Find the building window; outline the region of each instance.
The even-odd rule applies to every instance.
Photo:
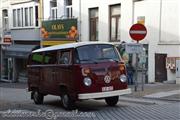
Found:
[[[13,27],[16,27],[16,20],[17,22],[16,17],[16,10],[14,8],[13,13]]]
[[[110,41],[120,41],[120,5],[112,5],[114,6],[110,6]]]
[[[57,19],[57,7],[53,7],[52,9],[51,7],[51,18],[53,19]]]
[[[39,20],[38,15],[39,17],[38,12],[38,6],[35,6],[35,26],[39,26]]]
[[[33,7],[30,7],[29,10],[29,24],[27,25],[31,26],[35,25],[33,24],[34,16],[33,11]]]
[[[25,9],[21,8],[21,22],[22,28],[24,25],[24,10]]]
[[[34,26],[38,27],[39,23],[38,25],[38,6],[33,7],[32,5],[32,7],[28,7],[22,8],[13,9],[13,25],[14,29],[16,27],[36,27]]]
[[[51,16],[51,19],[57,19],[57,2],[58,1],[54,0],[50,2],[51,10],[51,14],[50,12]]]
[[[89,15],[90,19],[89,17],[90,21],[89,19],[90,23],[89,26],[90,24],[90,41],[98,41],[98,8],[92,8],[90,9],[89,10]]]
[[[25,26],[28,26],[28,8],[25,8]]]
[[[72,18],[73,15],[72,10],[72,0],[66,0],[66,17],[68,18]]]
[[[8,10],[3,10],[3,30],[8,30],[9,29],[9,25],[8,14]]]
[[[17,9],[17,26],[20,27],[22,26],[22,20],[21,13],[21,9]]]

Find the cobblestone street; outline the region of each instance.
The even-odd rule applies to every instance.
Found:
[[[71,117],[70,118],[71,114],[68,115],[68,117],[61,113],[68,113],[71,111],[67,111],[63,110],[61,104],[57,101],[53,101],[47,102],[43,105],[38,106],[31,102],[32,103],[24,103],[25,105],[21,105],[12,107],[11,109],[6,109],[13,111],[22,110],[38,112],[38,110],[44,111],[47,115],[42,118],[43,117],[18,117],[18,119],[24,119],[22,120],[31,119],[35,119],[33,120],[40,119],[51,119],[49,118],[56,119],[60,119],[71,120],[71,119],[82,120],[87,119],[92,120],[90,119],[97,120],[179,120],[180,118],[180,104],[179,102],[155,101],[154,103],[146,102],[148,103],[142,102],[137,103],[131,102],[119,101],[119,104],[115,107],[109,107],[105,105],[104,101],[100,100],[100,101],[89,100],[91,101],[86,101],[79,103],[78,104],[77,112],[73,113],[72,111],[72,114],[76,116],[75,117]],[[9,120],[14,119],[14,117],[6,116],[5,118],[3,112],[9,112],[5,110],[3,110],[2,112],[1,110],[1,115],[0,119],[4,120]],[[57,113],[62,116],[56,116],[55,113],[58,115]],[[20,113],[16,115],[21,115],[21,113]],[[84,115],[89,115],[88,117]],[[29,107],[27,107],[27,104],[28,104]],[[82,115],[81,117],[79,116]]]
[[[133,85],[132,88],[132,94],[120,97],[118,105],[114,107],[107,106],[104,100],[90,100],[79,102],[77,102],[77,110],[73,111],[65,111],[62,107],[60,101],[60,97],[54,96],[49,95],[45,97],[44,105],[35,105],[33,101],[30,98],[30,93],[26,91],[26,84],[4,83],[0,83],[0,120],[12,120],[16,119],[25,120],[55,119],[66,120],[85,120],[83,119],[89,120],[93,119],[94,120],[180,120],[180,108],[179,91],[179,86],[174,84],[163,84],[145,85],[145,90],[143,91],[138,90],[137,92],[133,92]],[[40,115],[32,117],[31,115],[27,116],[27,114],[31,114],[29,113],[33,112],[37,114],[41,112],[41,117]],[[171,96],[167,96],[159,98],[165,94],[161,92],[168,87],[166,92]],[[158,96],[157,98],[152,97],[150,96]],[[23,112],[28,113],[23,115]],[[15,117],[16,114],[20,117]],[[171,91],[175,91],[174,93]],[[146,97],[149,95],[150,97]]]

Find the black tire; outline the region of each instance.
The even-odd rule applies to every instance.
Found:
[[[33,91],[32,94],[33,99],[35,104],[43,104],[44,97],[43,94],[42,94],[37,91]]]
[[[63,107],[67,110],[71,110],[75,109],[75,101],[66,93],[65,93],[61,95],[61,100]]]
[[[119,100],[119,96],[115,96],[113,97],[109,97],[105,98],[105,100],[107,104],[107,105],[111,106],[115,106],[118,102]]]

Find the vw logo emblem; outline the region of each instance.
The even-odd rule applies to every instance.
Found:
[[[111,79],[112,78],[108,75],[107,74],[104,78],[105,83],[110,83]]]

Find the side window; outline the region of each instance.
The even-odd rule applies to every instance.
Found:
[[[57,51],[47,51],[46,53],[45,51],[44,58],[44,64],[56,64],[57,62]]]
[[[43,53],[41,52],[39,53],[33,53],[31,57],[31,64],[34,65],[42,64],[43,62]]]
[[[59,51],[58,58],[58,63],[61,64],[70,64],[71,60],[70,53],[70,51],[61,51],[60,53]]]

